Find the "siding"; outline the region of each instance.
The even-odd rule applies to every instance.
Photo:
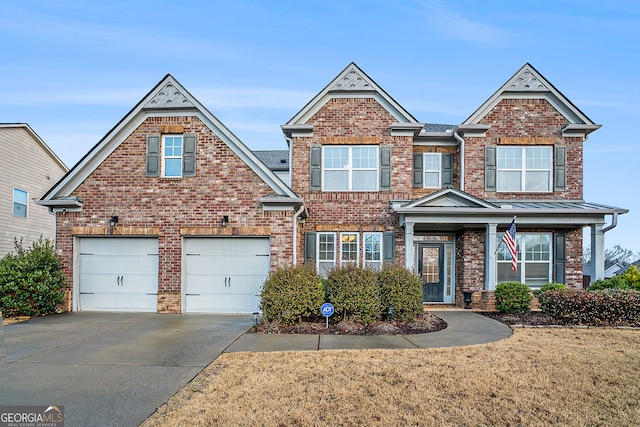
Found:
[[[0,158],[0,222],[2,226],[0,230],[0,257],[14,250],[14,238],[23,239],[23,246],[28,247],[41,236],[53,240],[55,223],[54,216],[49,214],[47,208],[35,204],[34,200],[40,199],[52,185],[56,183],[66,172],[56,160],[51,156],[50,152],[35,139],[25,127],[0,127],[0,146],[3,154]],[[28,191],[29,199],[27,209],[27,218],[13,216],[13,187]]]

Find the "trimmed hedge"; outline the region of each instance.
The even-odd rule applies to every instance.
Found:
[[[380,289],[378,283],[378,275],[373,269],[361,268],[353,264],[347,264],[343,266],[338,266],[331,270],[325,283],[328,301],[334,305],[336,314],[344,319],[349,319],[367,325],[381,318],[382,308],[380,297]]]
[[[532,294],[530,288],[526,285],[520,282],[504,282],[497,285],[494,295],[495,295],[495,306],[498,311],[506,313],[521,313],[530,311],[532,299]]]
[[[599,326],[631,325],[640,326],[640,292],[632,290],[622,290],[610,289],[600,291],[566,290],[549,291],[539,296],[540,307],[546,314],[563,323]]]
[[[319,309],[323,303],[325,298],[324,286],[321,278],[316,272],[315,268],[307,266],[297,266],[293,267],[281,268],[272,273],[262,286],[260,307],[266,320],[271,322],[276,321],[289,325],[299,322],[305,317],[319,314]]]
[[[539,289],[533,291],[533,295],[537,297],[546,292],[554,290],[565,290],[570,289],[567,285],[563,284],[553,283],[547,283],[544,285]]]
[[[23,248],[22,241],[14,241],[15,251],[4,256],[0,261],[0,305],[4,317],[17,316],[38,316],[57,312],[64,299],[64,276],[60,267],[59,261],[54,252],[53,245],[49,240],[41,238],[28,249]]]
[[[380,294],[381,304],[383,311],[383,317],[401,321],[410,321],[415,320],[416,316],[423,311],[423,288],[419,277],[408,270],[403,266],[394,264],[384,265],[384,267],[378,274],[380,289]]]

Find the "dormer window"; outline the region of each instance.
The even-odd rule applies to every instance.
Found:
[[[163,143],[162,176],[167,177],[181,177],[182,175],[183,135],[166,135],[162,137]]]
[[[196,175],[196,134],[166,134],[164,135],[147,135],[146,158],[146,176],[151,177],[164,177],[169,178],[192,177]]]

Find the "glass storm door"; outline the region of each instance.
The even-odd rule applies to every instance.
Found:
[[[418,273],[422,281],[424,297],[424,302],[444,302],[444,287],[445,283],[444,272],[444,244],[439,243],[418,244]]]

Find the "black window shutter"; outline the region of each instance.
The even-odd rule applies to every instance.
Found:
[[[383,263],[394,263],[395,259],[395,232],[383,233]]]
[[[183,166],[182,175],[186,177],[195,176],[196,174],[196,135],[192,134],[185,134],[183,137],[184,142],[183,159]]]
[[[391,190],[391,146],[380,146],[380,190]]]
[[[423,154],[413,154],[413,188],[423,188]]]
[[[563,232],[555,232],[554,235],[554,269],[553,267],[554,274],[553,278],[555,283],[559,283],[566,284],[566,234]]]
[[[554,166],[554,191],[566,191],[567,187],[566,180],[567,175],[566,158],[566,147],[557,146],[555,147]]]
[[[453,184],[453,154],[442,154],[442,187],[451,187]]]
[[[496,147],[492,146],[486,146],[485,149],[485,191],[496,191],[496,172]]]
[[[305,265],[315,265],[316,236],[316,232],[305,232],[304,247],[304,261]]]
[[[310,190],[321,190],[321,146],[314,146],[310,148]]]
[[[158,177],[160,172],[160,135],[147,135],[146,148],[146,176],[151,177]]]

